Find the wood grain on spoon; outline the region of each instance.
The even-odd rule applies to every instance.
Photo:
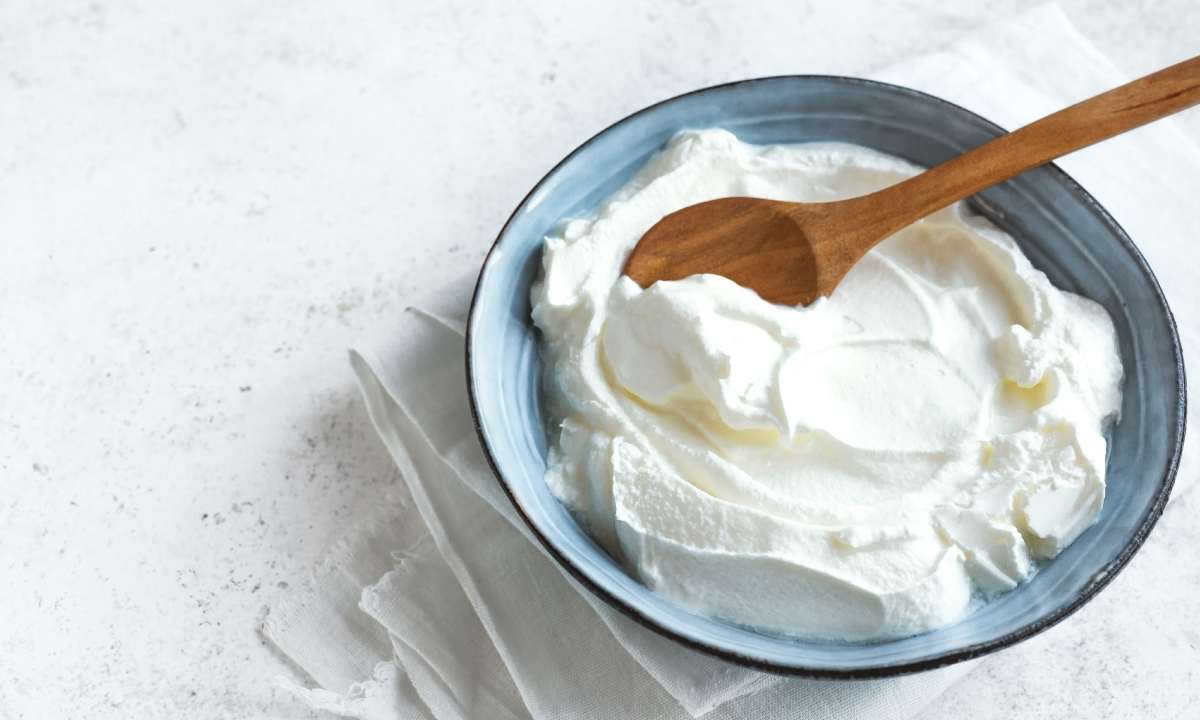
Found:
[[[920,218],[989,187],[1056,158],[1200,103],[1200,57],[1196,57],[1086,100],[998,138],[905,181],[867,195],[837,202],[797,203],[745,197],[724,198],[697,204],[667,215],[643,236],[627,261],[625,273],[644,288],[659,280],[675,280],[701,273],[719,274],[750,288],[769,301],[786,304],[806,304],[831,293],[852,266],[877,243]]]

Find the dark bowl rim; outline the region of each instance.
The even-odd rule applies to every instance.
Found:
[[[546,172],[517,205],[504,224],[483,261],[472,293],[465,332],[466,378],[472,421],[488,464],[521,519],[555,561],[587,589],[637,623],[684,646],[747,667],[776,674],[825,679],[858,680],[882,678],[928,671],[986,655],[1028,639],[1059,623],[1087,603],[1114,579],[1145,541],[1163,511],[1171,493],[1180,460],[1186,427],[1186,379],[1183,355],[1176,321],[1154,272],[1134,242],[1110,214],[1087,190],[1053,162],[1044,166],[1084,200],[1114,232],[1148,278],[1167,322],[1178,375],[1176,413],[1177,426],[1170,459],[1153,501],[1117,558],[1070,602],[1045,615],[1002,636],[913,661],[848,669],[817,668],[771,662],[685,637],[662,626],[588,577],[541,532],[516,496],[493,455],[481,421],[474,383],[472,341],[480,290],[491,261],[517,215],[553,174],[600,137],[635,117],[686,97],[748,84],[782,81],[821,81],[852,86],[872,86],[892,92],[916,96],[972,116],[999,134],[1006,132],[1001,126],[959,105],[927,93],[891,83],[846,76],[814,74],[796,74],[759,77],[716,84],[669,97],[622,117],[587,139]]]

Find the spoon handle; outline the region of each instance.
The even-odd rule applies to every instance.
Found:
[[[1198,56],[1128,83],[1052,114],[976,148],[910,179],[864,197],[863,219],[874,217],[876,238],[882,238],[943,207],[1054,159],[1200,103],[1200,60]]]

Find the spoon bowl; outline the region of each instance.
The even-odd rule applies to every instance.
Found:
[[[748,197],[727,197],[696,204],[667,215],[642,237],[626,264],[625,273],[644,288],[659,280],[678,280],[700,273],[718,274],[753,290],[774,303],[805,306],[824,294],[823,288],[835,286],[861,256],[854,246],[843,241],[854,228],[830,231],[829,218],[852,218],[859,199],[825,203],[793,203]]]

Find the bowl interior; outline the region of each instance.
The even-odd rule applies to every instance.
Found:
[[[472,402],[485,452],[520,512],[555,557],[597,593],[648,626],[702,649],[764,668],[821,676],[864,677],[925,669],[983,654],[1028,636],[1064,617],[1094,594],[1139,546],[1166,501],[1183,436],[1183,364],[1170,312],[1149,267],[1121,229],[1091,197],[1055,166],[1041,168],[981,194],[974,201],[977,210],[1014,236],[1033,263],[1058,286],[1099,301],[1114,318],[1126,375],[1121,421],[1113,428],[1109,449],[1107,497],[1098,523],[1029,581],[949,627],[915,637],[874,644],[833,644],[766,635],[689,613],[646,589],[593,541],[549,491],[543,480],[547,447],[540,401],[538,339],[530,318],[529,290],[539,266],[543,238],[564,218],[587,215],[629,179],[675,132],[687,128],[725,127],[745,141],[760,144],[839,140],[868,146],[927,167],[1000,135],[1000,128],[959,107],[902,87],[847,78],[792,76],[749,81],[702,90],[655,105],[620,122],[588,141],[550,172],[515,211],[485,263],[477,288],[468,329],[468,372]]]

